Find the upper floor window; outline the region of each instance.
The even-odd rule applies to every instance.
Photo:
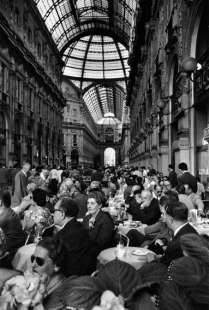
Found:
[[[17,25],[20,25],[20,15],[19,10],[16,6],[15,8],[14,15],[14,20]]]
[[[42,44],[38,43],[37,48],[38,56],[41,57],[41,45]]]
[[[76,118],[77,116],[77,109],[75,108],[73,108],[73,117]]]
[[[73,136],[73,146],[77,146],[77,135],[75,133]]]
[[[9,89],[9,71],[8,69],[4,64],[0,63],[0,90],[5,93],[8,93]]]
[[[28,42],[31,43],[32,41],[32,32],[30,28],[28,28],[27,34],[28,38]]]
[[[44,63],[47,70],[48,68],[48,57],[45,53],[44,58]]]

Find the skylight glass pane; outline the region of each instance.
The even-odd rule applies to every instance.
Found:
[[[115,71],[111,70],[107,71],[106,69],[105,74],[105,78],[110,79],[122,78],[120,77],[123,76],[123,70],[116,70],[118,71],[114,70]]]
[[[71,82],[79,88],[80,88],[81,85],[80,84],[81,82],[77,80],[72,80],[71,78]]]
[[[44,16],[50,6],[51,7],[53,5],[53,1],[51,0],[43,1],[45,0],[40,0],[37,5],[38,8],[42,16]]]
[[[71,54],[72,57],[83,58],[84,59],[85,54],[85,50],[77,49],[79,48],[74,48]]]
[[[81,70],[76,68],[69,67],[65,67],[64,71],[64,75],[70,76],[73,77],[80,77],[81,75]]]
[[[103,71],[96,70],[96,67],[94,71],[92,70],[88,70],[90,71],[86,70],[84,72],[84,76],[82,77],[86,78],[93,79],[91,78],[98,79],[102,79],[103,77]]]

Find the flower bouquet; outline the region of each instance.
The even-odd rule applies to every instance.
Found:
[[[20,275],[10,278],[12,279],[7,280],[1,293],[0,300],[0,309],[3,310],[28,310],[26,309],[42,310],[44,309],[42,303],[45,292],[46,286],[46,275],[39,276],[37,273],[26,272],[24,275]]]
[[[124,304],[124,300],[122,296],[120,294],[118,297],[111,291],[107,290],[102,293],[100,301],[100,305],[96,306],[93,307],[92,310],[125,310]]]
[[[30,208],[30,209],[25,211],[24,216],[24,221],[23,226],[26,231],[30,234],[34,234],[34,242],[38,242],[44,230],[45,229],[53,224],[53,218],[50,212],[47,208],[45,208],[35,205]]]

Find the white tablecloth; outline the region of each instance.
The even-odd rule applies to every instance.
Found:
[[[117,258],[133,266],[137,270],[141,268],[144,264],[151,261],[155,259],[156,255],[156,254],[149,250],[144,248],[132,247],[128,247],[127,250],[126,254],[122,257],[118,257],[117,254],[117,249],[115,246],[114,248],[110,248],[102,251],[97,257],[98,263],[103,265]],[[135,251],[139,251],[138,255],[135,255],[138,253]]]
[[[199,224],[192,224],[193,226],[197,231],[200,235],[208,235],[209,237],[209,225],[207,224],[201,223]]]

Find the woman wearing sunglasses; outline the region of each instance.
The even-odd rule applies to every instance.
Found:
[[[47,237],[41,240],[37,245],[35,251],[31,257],[32,271],[41,275],[46,274],[48,278],[47,280],[46,297],[44,301],[44,305],[47,304],[50,299],[51,294],[58,288],[61,286],[65,278],[63,275],[61,270],[63,253],[61,248],[53,238]]]

